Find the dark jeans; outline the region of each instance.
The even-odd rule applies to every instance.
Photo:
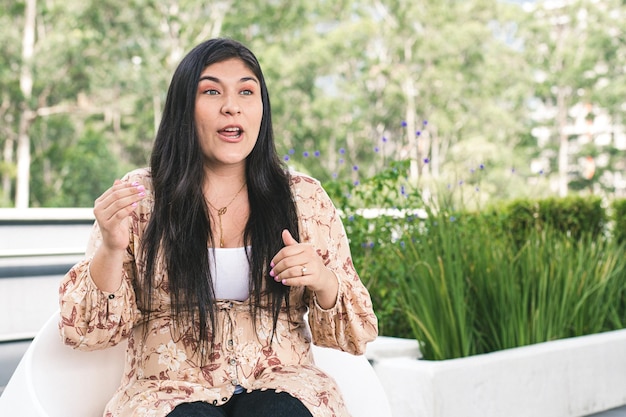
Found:
[[[166,417],[312,417],[312,415],[301,401],[285,392],[277,393],[273,390],[262,391],[258,390],[249,393],[245,393],[236,394],[226,403],[221,406],[215,406],[205,402],[196,402],[180,404],[171,412]]]

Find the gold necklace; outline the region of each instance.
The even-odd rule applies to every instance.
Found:
[[[223,229],[222,220],[222,216],[226,213],[229,206],[233,203],[236,198],[241,192],[245,186],[247,182],[244,182],[241,187],[228,204],[221,208],[215,207],[207,198],[207,202],[210,207],[217,211],[220,231],[220,247],[223,248],[224,246]]]

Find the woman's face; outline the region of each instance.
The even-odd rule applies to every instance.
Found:
[[[245,160],[252,150],[258,138],[263,112],[260,82],[250,69],[239,59],[233,58],[207,66],[202,72],[198,83],[195,107],[195,120],[198,138],[205,160],[205,165],[211,169],[229,166],[240,165],[245,166]]]

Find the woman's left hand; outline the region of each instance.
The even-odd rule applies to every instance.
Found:
[[[271,266],[270,274],[276,281],[289,286],[306,286],[316,293],[318,303],[323,308],[330,308],[335,304],[338,291],[338,283],[334,273],[327,268],[323,263],[322,259],[311,244],[297,242],[292,236],[289,231],[285,229],[282,233],[282,237],[285,247],[278,252],[271,261],[270,268]]]

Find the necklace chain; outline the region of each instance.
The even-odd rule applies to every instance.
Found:
[[[224,237],[222,220],[222,216],[226,213],[228,208],[234,201],[244,188],[247,182],[244,182],[241,187],[229,202],[224,206],[218,209],[207,199],[207,204],[217,212],[220,231],[220,247],[223,248],[224,246]]]

